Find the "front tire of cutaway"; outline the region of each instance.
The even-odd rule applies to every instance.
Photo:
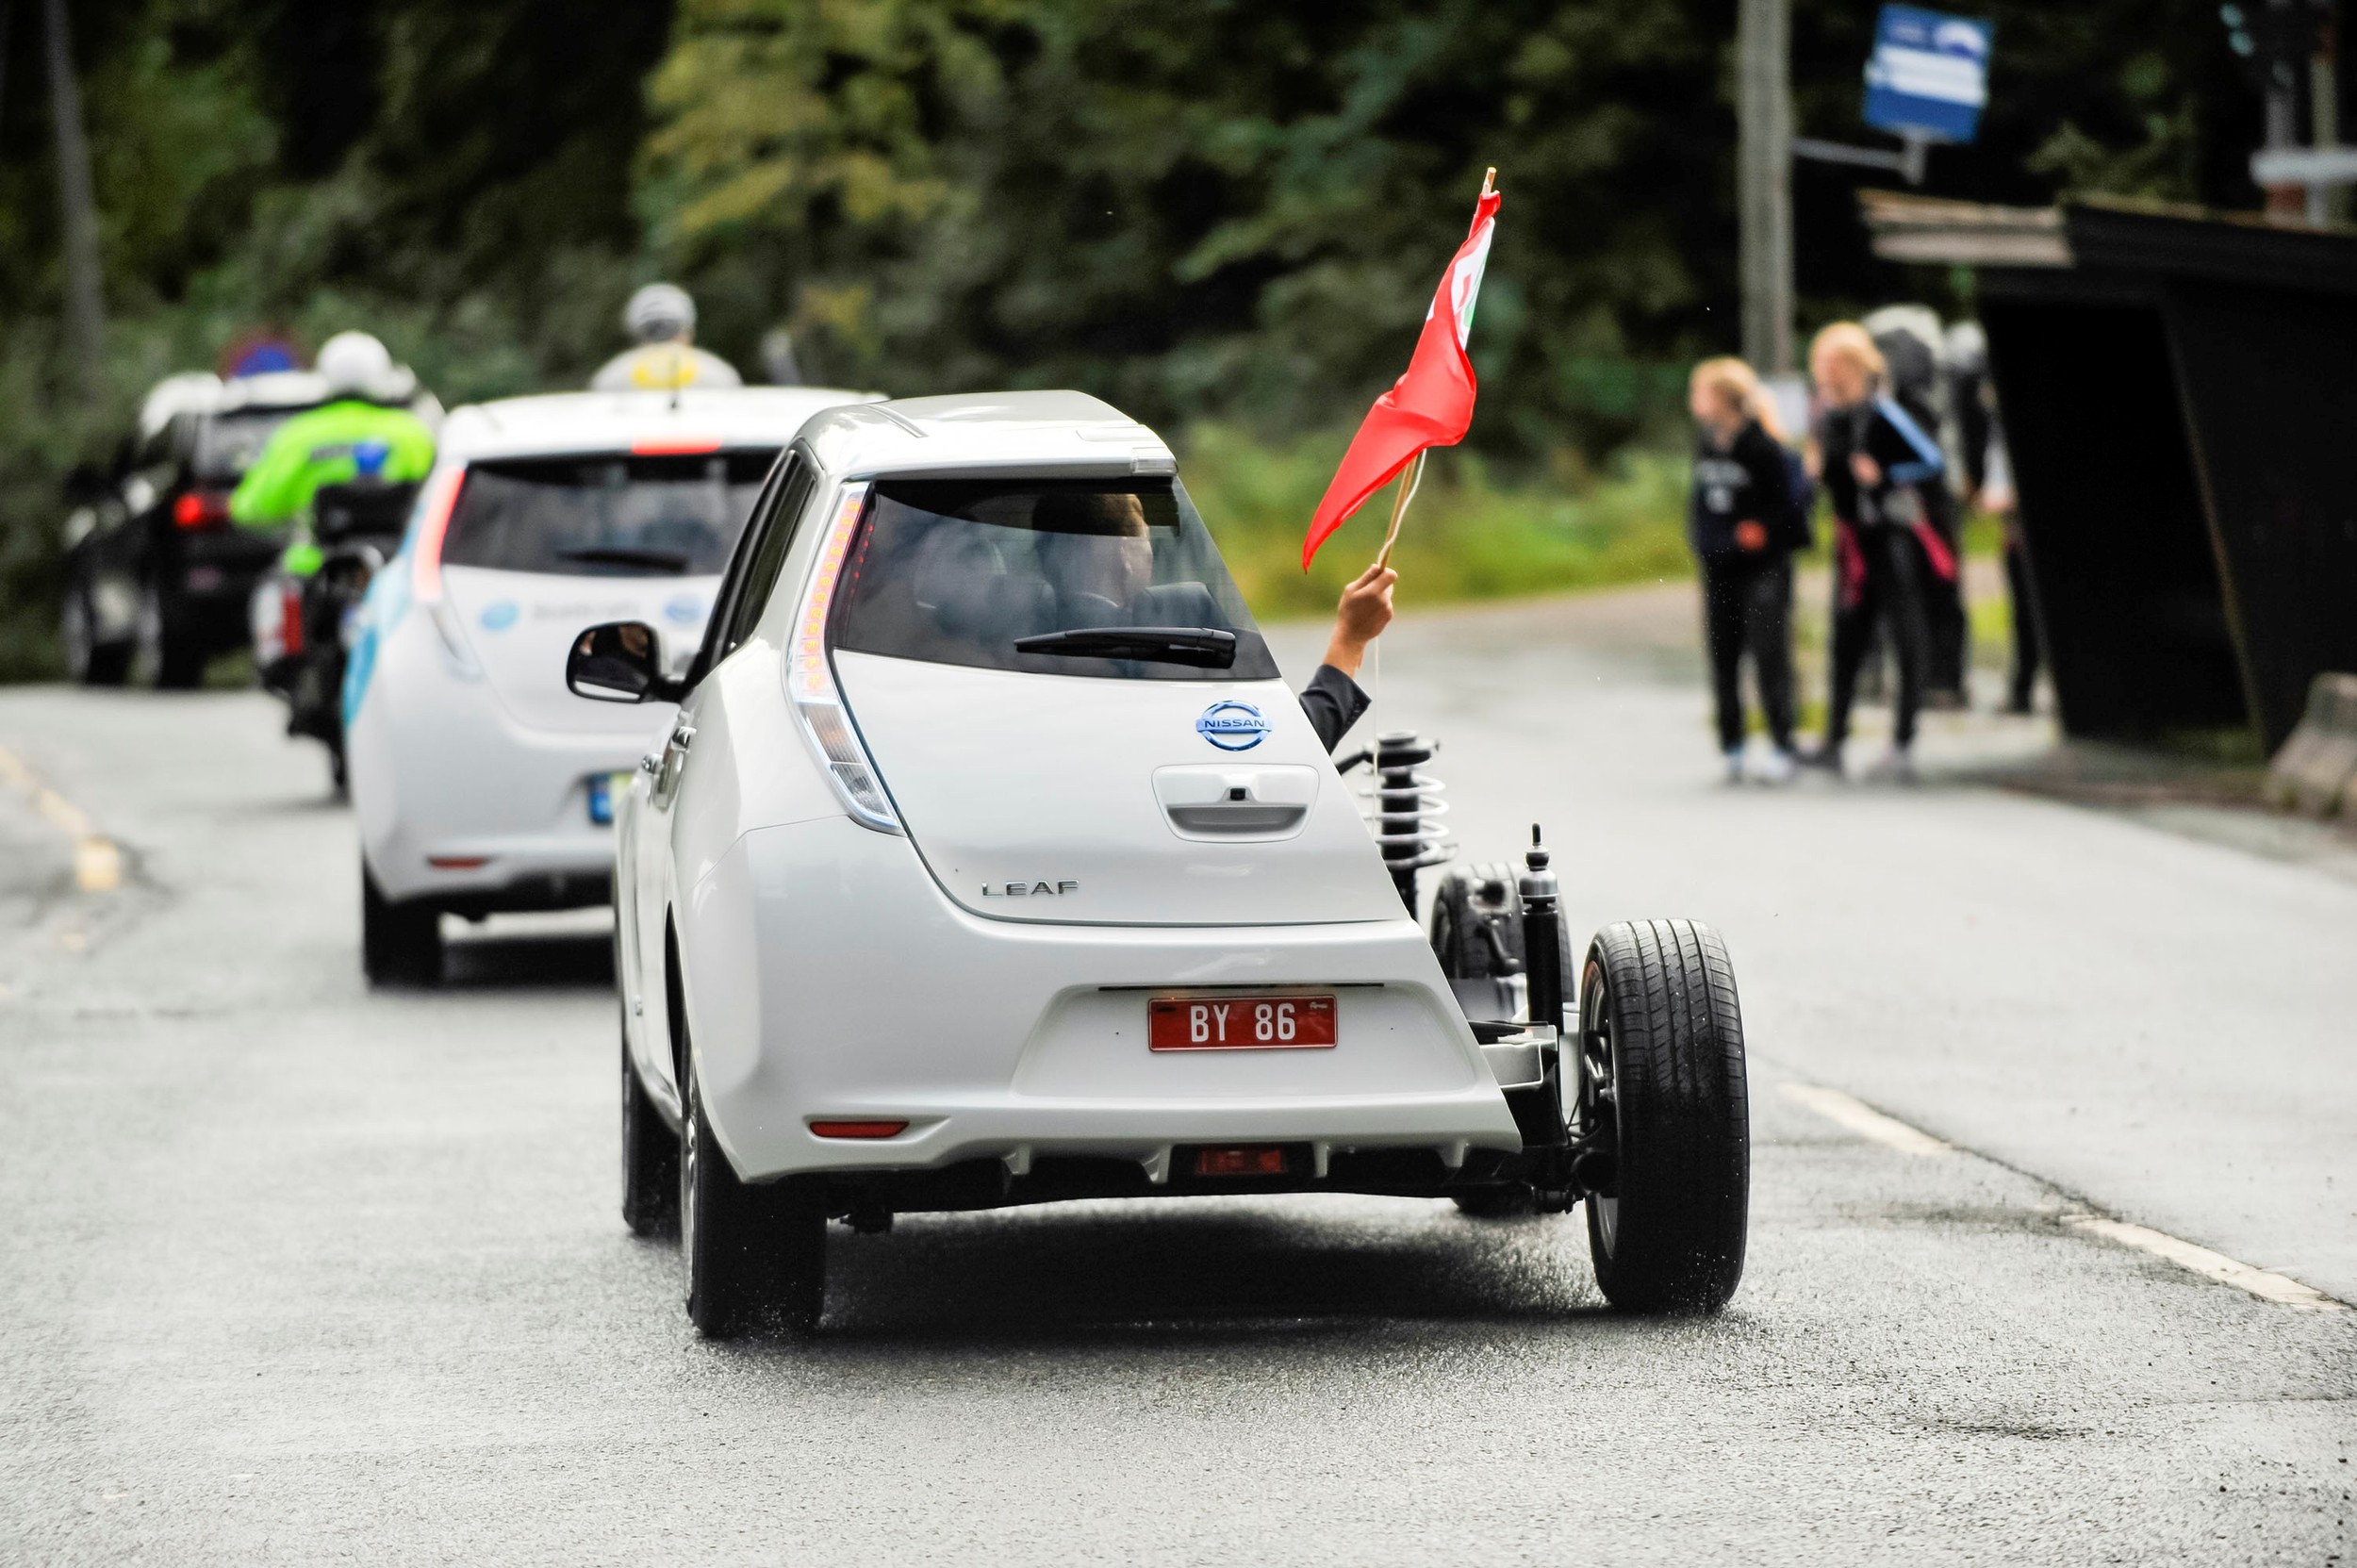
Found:
[[[1609,1190],[1585,1199],[1591,1256],[1599,1286],[1616,1308],[1640,1312],[1713,1312],[1725,1304],[1741,1279],[1748,1214],[1748,1103],[1742,1024],[1731,964],[1717,932],[1689,920],[1618,923],[1598,933],[1587,955],[1579,994],[1579,1135],[1607,1132],[1618,1174]]]
[[[793,1179],[758,1186],[740,1181],[717,1140],[705,1113],[691,1047],[683,1041],[683,1102],[679,1207],[686,1311],[702,1337],[715,1340],[732,1339],[766,1326],[799,1336],[815,1330],[823,1308],[825,1273],[825,1213],[816,1190]]]

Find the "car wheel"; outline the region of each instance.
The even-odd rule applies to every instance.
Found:
[[[115,686],[123,684],[129,666],[131,651],[127,644],[101,644],[96,637],[96,619],[90,603],[88,585],[77,581],[69,585],[60,616],[60,642],[70,680],[86,686]]]
[[[676,1234],[680,1220],[681,1177],[681,1140],[662,1120],[633,1063],[625,1025],[620,1046],[621,1112],[622,1215],[633,1233],[644,1238]]]
[[[156,689],[192,690],[202,685],[208,652],[185,623],[185,614],[158,589],[151,586],[149,593],[154,602],[155,644],[152,668]],[[147,624],[147,611],[142,610],[142,625]]]
[[[389,900],[380,890],[363,858],[362,959],[365,977],[373,986],[432,986],[441,979],[443,949],[439,927],[439,912],[429,903]]]
[[[684,1104],[680,1161],[680,1226],[687,1313],[704,1338],[732,1339],[766,1324],[799,1335],[815,1329],[823,1307],[825,1265],[825,1214],[816,1191],[794,1180],[755,1186],[740,1181],[718,1145],[704,1112],[691,1048],[682,1049]]]
[[[1740,1279],[1745,1252],[1748,1200],[1748,1108],[1742,1025],[1731,965],[1719,935],[1706,926],[1679,919],[1615,924],[1599,933],[1589,949],[1580,986],[1576,1139],[1610,1152],[1615,1175],[1607,1189],[1585,1198],[1591,1251],[1598,1284],[1614,1307],[1641,1312],[1714,1312],[1729,1299]]]

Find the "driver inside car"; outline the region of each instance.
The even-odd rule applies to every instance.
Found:
[[[1055,588],[1060,620],[1063,627],[1161,624],[1187,584],[1151,589],[1154,557],[1143,502],[1133,493],[1065,491],[1042,495],[1035,517],[1047,576]],[[1391,623],[1396,569],[1376,564],[1344,587],[1324,659],[1298,699],[1324,748],[1331,752],[1371,701],[1353,678],[1362,666],[1367,647]],[[1197,588],[1204,605],[1214,604],[1210,593]]]

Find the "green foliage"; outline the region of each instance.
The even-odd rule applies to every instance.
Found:
[[[743,352],[762,328],[783,318],[829,378],[915,392],[986,385],[1081,385],[1153,420],[1244,416],[1277,429],[1317,428],[1364,405],[1403,365],[1442,260],[1463,232],[1485,162],[1504,167],[1508,202],[1475,348],[1492,415],[1475,436],[1494,450],[1535,454],[1570,440],[1608,448],[1673,412],[1671,365],[1705,342],[1697,306],[1723,275],[1722,172],[1730,123],[1714,91],[1715,30],[1699,6],[1642,0],[1494,4],[1294,6],[1196,0],[684,0],[669,58],[653,78],[642,194],[653,241],[707,302],[718,345]],[[1694,202],[1661,202],[1664,187],[1708,193]]]
[[[63,289],[38,4],[19,0],[0,83],[0,680],[51,670],[60,478],[75,461],[107,456],[144,386],[262,326],[314,343],[349,324],[370,325],[451,403],[577,382],[616,345],[615,313],[635,283],[674,272],[699,294],[708,344],[749,365],[764,332],[786,323],[815,374],[898,393],[1074,385],[1196,437],[1193,475],[1244,558],[1267,560],[1263,602],[1323,608],[1333,581],[1280,571],[1348,424],[1403,365],[1442,260],[1461,234],[1484,165],[1499,165],[1507,203],[1473,343],[1484,394],[1470,450],[1439,455],[1409,534],[1411,594],[1493,593],[1675,569],[1672,459],[1645,455],[1676,422],[1684,365],[1735,341],[1732,7],[1723,0],[614,0],[587,8],[560,0],[74,0],[74,42],[94,158],[110,327],[103,409],[72,404],[56,326]],[[1993,97],[1979,145],[1934,155],[1939,193],[2026,203],[2063,189],[2241,204],[2256,110],[2208,0],[1986,0],[1999,27]],[[1836,0],[1795,15],[1794,90],[1803,132],[1857,140],[1858,79],[1875,0]],[[1900,287],[1857,239],[1848,176],[1805,172],[1800,190],[1804,314],[1814,321]]]
[[[1689,576],[1693,569],[1683,529],[1689,467],[1684,454],[1632,448],[1616,456],[1607,474],[1574,487],[1537,477],[1508,478],[1477,454],[1458,450],[1433,452],[1393,552],[1404,602],[1424,603],[1511,597]],[[1342,587],[1376,556],[1387,529],[1394,491],[1382,491],[1326,544],[1306,575],[1299,562],[1304,529],[1349,438],[1348,430],[1271,442],[1227,424],[1202,423],[1186,432],[1182,466],[1189,490],[1250,605],[1264,619],[1330,613]]]

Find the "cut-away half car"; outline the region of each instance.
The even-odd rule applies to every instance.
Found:
[[[1610,927],[1576,965],[1564,961],[1544,850],[1519,871],[1476,867],[1443,881],[1429,938],[1400,896],[1430,856],[1395,737],[1376,757],[1376,834],[1289,690],[1155,434],[1093,397],[1059,392],[923,399],[837,408],[813,418],[770,472],[726,569],[701,644],[682,670],[655,624],[609,620],[574,637],[566,678],[583,699],[678,703],[671,729],[618,803],[616,873],[625,1218],[641,1233],[679,1227],[690,1314],[707,1335],[815,1325],[822,1310],[829,1220],[879,1230],[896,1214],[1088,1197],[1338,1191],[1450,1198],[1474,1215],[1566,1210],[1584,1199],[1602,1289],[1628,1309],[1713,1310],[1741,1272],[1748,1181],[1742,1038],[1732,976],[1717,936],[1685,921]]]

